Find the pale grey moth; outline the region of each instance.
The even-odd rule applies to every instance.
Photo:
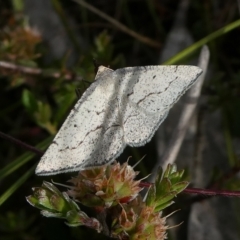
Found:
[[[130,67],[118,69],[114,71],[100,65],[95,80],[78,101],[63,124],[53,141],[41,159],[36,169],[36,175],[52,175],[66,172],[77,171],[110,163],[118,157],[127,145],[137,147],[142,146],[149,142],[160,125],[166,117],[170,109],[173,105],[184,93],[188,89],[195,83],[202,70],[195,66],[170,66],[156,66]]]

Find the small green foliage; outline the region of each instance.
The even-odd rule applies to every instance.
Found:
[[[75,202],[70,199],[66,193],[61,193],[53,184],[44,181],[42,187],[38,188],[33,188],[33,195],[27,197],[27,201],[33,206],[43,210],[48,211],[52,213],[61,213],[61,216],[64,217],[68,211],[72,210],[73,209],[77,211],[79,210],[78,206],[75,203]]]
[[[124,59],[122,55],[120,55],[114,56],[114,46],[112,43],[112,39],[110,35],[109,35],[107,31],[104,31],[98,35],[95,39],[95,45],[92,51],[92,54],[93,58],[97,59],[100,64],[108,66],[111,62],[111,65],[124,65]]]
[[[50,217],[63,218],[67,220],[66,224],[70,226],[75,227],[83,225],[100,232],[107,226],[106,219],[110,221],[108,225],[111,237],[122,239],[130,239],[134,240],[155,239],[163,240],[166,236],[166,218],[162,217],[160,211],[173,204],[172,199],[187,186],[187,182],[181,181],[183,171],[177,172],[176,166],[169,165],[165,172],[161,170],[155,182],[150,188],[145,201],[144,202],[139,193],[143,189],[139,186],[140,181],[134,180],[138,173],[126,162],[122,165],[115,162],[114,164],[85,170],[79,172],[78,176],[69,180],[74,186],[68,186],[69,190],[62,193],[51,183],[44,182],[41,188],[33,188],[34,192],[32,196],[27,197],[27,201],[33,206],[40,209],[43,216]],[[77,201],[86,207],[92,209],[96,214],[96,218],[89,218],[79,207],[76,203]],[[97,220],[98,215],[104,216]]]
[[[37,111],[38,109],[38,103],[36,99],[32,93],[27,89],[24,89],[22,93],[22,100],[23,104],[27,110],[31,113],[33,113]]]
[[[147,196],[146,201],[147,206],[153,206],[155,207],[155,211],[160,211],[174,203],[172,200],[176,195],[182,191],[188,186],[188,182],[184,181],[181,181],[183,176],[184,171],[183,170],[178,172],[177,171],[176,165],[168,165],[168,166],[165,172],[160,171],[156,179],[155,184],[152,185],[149,191]]]
[[[48,131],[49,133],[54,134],[56,133],[56,127],[55,125],[51,123],[52,112],[51,111],[50,105],[46,103],[44,103],[36,99],[35,97],[29,90],[25,89],[22,94],[22,102],[28,112],[37,124]]]
[[[78,205],[72,200],[69,197],[65,192],[61,193],[54,185],[48,182],[44,182],[41,188],[33,188],[33,195],[26,197],[27,201],[33,206],[37,208],[42,210],[41,214],[46,217],[51,217],[62,218],[66,219],[69,226],[76,226],[85,225],[95,229],[99,232],[101,228],[99,222],[93,218],[89,218],[85,213],[81,211]]]

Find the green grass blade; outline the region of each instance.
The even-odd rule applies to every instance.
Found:
[[[3,180],[6,176],[10,175],[10,174],[18,169],[23,165],[33,158],[35,155],[35,153],[26,153],[16,159],[12,162],[2,169],[0,171],[0,180]],[[44,150],[50,143],[53,137],[49,137],[37,145],[36,148],[41,149],[39,150]]]
[[[163,63],[166,65],[176,64],[176,63],[192,54],[195,51],[204,45],[217,38],[233,30],[238,27],[240,27],[240,20],[236,20],[238,21],[233,22],[222,28],[203,38],[197,42],[193,44],[189,47],[180,52],[165,62]]]
[[[10,187],[0,196],[0,206],[21,186],[30,176],[32,176],[33,173],[36,167],[36,164],[23,175]]]

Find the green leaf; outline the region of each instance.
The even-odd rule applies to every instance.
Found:
[[[159,212],[163,210],[173,204],[174,204],[174,201],[170,201],[172,202],[167,202],[163,204],[156,207],[155,206],[155,210],[153,211],[158,212]]]
[[[56,213],[45,210],[42,210],[41,213],[44,217],[51,217],[60,218],[64,218],[64,216],[60,213]]]
[[[182,192],[189,184],[189,182],[185,181],[181,181],[183,182],[180,182],[172,186],[172,190],[177,192],[178,193]]]
[[[155,204],[154,203],[156,198],[156,186],[154,185],[152,185],[147,193],[146,204],[147,206],[151,206]]]
[[[184,170],[180,170],[179,173],[180,178],[182,179],[183,176],[185,171]]]
[[[171,191],[173,192],[170,192],[160,198],[159,197],[156,201],[156,205],[159,206],[168,202],[174,198],[175,197],[176,197],[177,192],[175,191]]]
[[[36,116],[37,120],[42,123],[44,123],[49,122],[52,114],[51,109],[49,105],[50,104],[45,104],[41,102],[39,102],[39,111],[37,115]]]
[[[181,177],[179,176],[179,172],[176,172],[172,173],[169,177],[169,178],[171,182],[171,184],[174,184],[179,182],[180,180],[181,182]]]
[[[171,183],[168,178],[163,178],[160,184],[156,185],[156,197],[158,198],[167,193],[171,191]]]
[[[163,169],[161,168],[159,168],[159,172],[155,181],[155,185],[157,185],[161,184],[161,183],[163,176]]]
[[[169,164],[168,164],[167,168],[164,173],[163,177],[169,177],[170,176],[177,171],[177,167],[174,163],[173,165]]]
[[[35,97],[34,96],[29,90],[25,89],[24,89],[22,93],[22,102],[26,109],[31,113],[37,112],[38,110],[38,103]]]

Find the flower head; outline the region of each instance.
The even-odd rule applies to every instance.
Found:
[[[70,180],[69,182],[73,183],[74,186],[70,187],[68,194],[83,204],[87,206],[104,207],[108,207],[113,206],[119,203],[123,203],[128,202],[136,197],[142,188],[139,186],[140,180],[138,181],[134,180],[134,179],[138,173],[134,171],[132,167],[125,163],[122,166],[118,163],[114,163],[113,165],[109,165],[97,168],[84,170],[79,172],[78,176]]]

